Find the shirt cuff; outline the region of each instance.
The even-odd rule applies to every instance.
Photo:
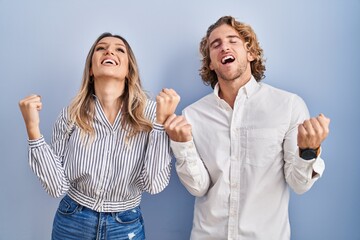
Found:
[[[42,135],[40,138],[31,140],[29,138],[28,141],[29,146],[32,150],[32,148],[36,148],[44,144],[46,144],[45,141],[44,137]]]
[[[166,130],[164,128],[164,125],[154,122],[153,125],[153,129],[155,130],[162,131]]]
[[[193,140],[186,142],[176,142],[171,140],[170,143],[171,148],[174,154],[174,155],[178,162],[182,162],[186,160],[184,159],[188,159],[192,157],[197,157],[198,155],[195,145],[193,141]]]
[[[299,155],[299,151],[298,147],[295,154],[296,158],[295,161],[295,165],[301,169],[303,169],[306,171],[308,171],[308,179],[316,179],[322,176],[323,173],[325,169],[325,164],[321,156],[322,149],[320,148],[319,154],[318,154],[317,158],[316,158],[309,160],[302,159]],[[318,173],[317,174],[313,176],[312,172]]]

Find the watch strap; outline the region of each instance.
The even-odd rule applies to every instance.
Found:
[[[318,156],[318,152],[319,148],[316,149],[308,148],[303,149],[299,148],[299,154],[302,159],[306,160],[310,160],[316,158]]]

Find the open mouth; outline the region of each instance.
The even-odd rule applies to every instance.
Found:
[[[231,63],[235,61],[235,58],[233,56],[229,55],[230,56],[225,56],[225,57],[221,59],[221,63],[225,65],[226,64]]]
[[[112,59],[106,59],[102,61],[101,64],[106,65],[119,65]]]

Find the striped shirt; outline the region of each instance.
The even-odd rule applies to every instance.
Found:
[[[154,194],[161,192],[168,184],[170,179],[171,157],[169,140],[163,126],[155,123],[156,111],[156,105],[154,101],[148,100],[145,110],[145,116],[153,122],[153,129],[149,132],[141,132],[131,138],[127,137],[126,125],[123,129],[121,122],[121,110],[118,114],[113,125],[108,122],[100,103],[95,96],[95,107],[94,126],[95,134],[93,138],[81,135],[78,126],[69,127],[68,109],[64,108],[57,119],[54,126],[51,144],[47,144],[44,138],[29,141],[29,163],[31,168],[38,177],[47,192],[54,197],[58,197],[66,193],[80,204],[99,212],[115,212],[127,210],[139,206],[141,199],[141,195],[144,191]]]

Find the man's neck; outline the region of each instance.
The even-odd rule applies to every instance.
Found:
[[[239,89],[249,82],[251,78],[251,74],[250,76],[246,76],[246,78],[242,76],[239,79],[231,81],[226,81],[219,79],[219,97],[228,103],[231,108],[234,108],[234,105]]]

